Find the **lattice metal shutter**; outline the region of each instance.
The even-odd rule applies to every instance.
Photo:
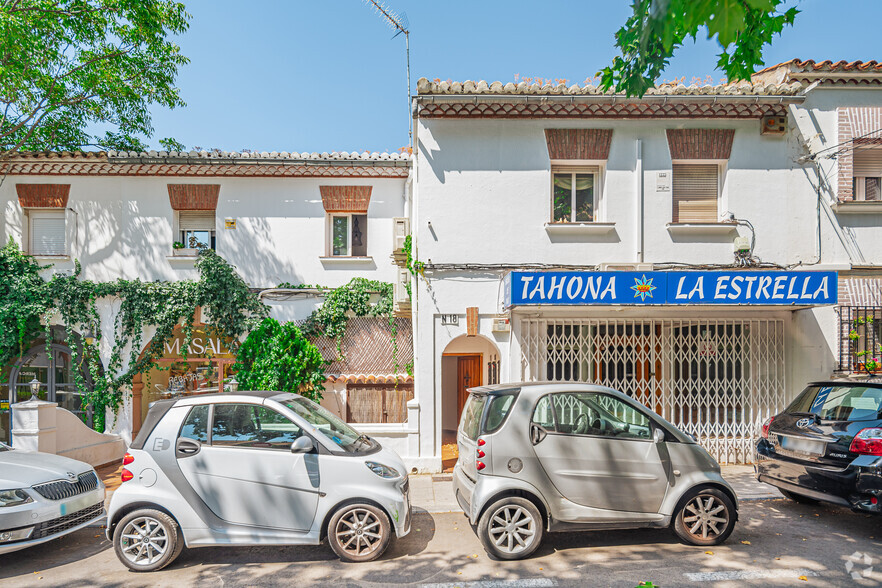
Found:
[[[653,321],[586,319],[526,319],[521,322],[522,344],[522,376],[524,380],[586,381],[608,386],[626,393],[695,437],[720,463],[748,463],[752,460],[754,443],[761,422],[784,408],[783,320],[657,320]]]

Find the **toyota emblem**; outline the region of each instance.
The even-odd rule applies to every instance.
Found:
[[[803,419],[799,419],[796,423],[796,426],[800,428],[808,428],[811,423],[813,422],[813,419],[807,418],[801,418]]]

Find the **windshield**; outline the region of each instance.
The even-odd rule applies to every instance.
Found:
[[[318,429],[323,435],[346,451],[353,452],[366,446],[371,446],[370,441],[364,440],[360,434],[328,410],[305,398],[295,398],[283,403],[298,415]]]
[[[820,418],[826,420],[842,420],[846,421],[879,419],[882,408],[882,388],[859,386],[808,386],[788,408],[787,412],[815,414]]]

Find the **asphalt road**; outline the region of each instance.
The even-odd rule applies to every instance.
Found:
[[[176,562],[164,570],[150,574],[132,574],[118,562],[101,529],[85,529],[61,539],[23,551],[0,556],[0,587],[45,586],[85,587],[90,586],[298,586],[376,586],[399,585],[482,588],[535,588],[557,586],[618,586],[632,588],[647,580],[657,586],[877,586],[882,584],[882,520],[835,507],[801,505],[785,500],[741,502],[741,520],[726,544],[709,549],[682,545],[666,530],[637,530],[609,532],[549,534],[533,558],[515,563],[490,560],[462,513],[416,514],[411,535],[393,544],[381,560],[367,564],[342,564],[326,546],[241,548],[203,548],[184,551]]]

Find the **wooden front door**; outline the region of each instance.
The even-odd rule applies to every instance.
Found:
[[[458,389],[457,412],[457,422],[459,422],[464,405],[468,396],[468,388],[474,387],[482,385],[482,378],[483,368],[482,355],[479,354],[475,355],[458,356],[457,382]]]

